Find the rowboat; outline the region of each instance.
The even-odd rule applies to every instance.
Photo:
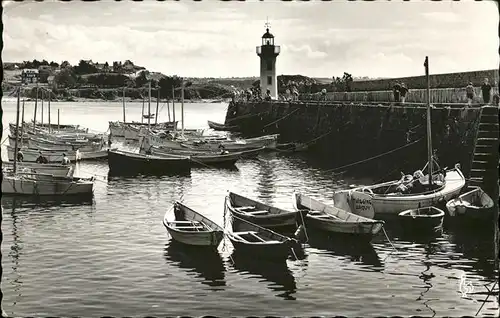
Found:
[[[73,195],[90,196],[93,194],[94,178],[89,178],[58,177],[52,175],[28,172],[26,173],[22,172],[10,173],[2,170],[3,177],[2,182],[2,193],[10,195],[23,195],[46,196],[64,196]]]
[[[151,114],[145,114],[144,113],[143,118],[147,119],[151,119],[155,118],[155,114],[153,113]]]
[[[369,186],[357,187],[353,189],[337,191],[333,194],[334,205],[339,208],[349,211],[356,214],[371,218],[375,216],[392,215],[398,215],[401,211],[436,205],[444,200],[446,201],[457,196],[465,184],[465,178],[457,164],[454,169],[445,170],[443,174],[433,175],[434,185],[430,188],[427,187],[428,181],[428,175],[419,178],[409,175],[405,175],[399,180],[382,183]],[[404,191],[411,185],[418,184],[420,189],[413,191]],[[367,210],[367,206],[374,208]],[[419,175],[417,170],[415,176]]]
[[[234,231],[238,226],[233,223],[233,231],[226,233],[236,251],[249,255],[253,255],[256,257],[283,261],[287,259],[294,247],[298,246],[298,240],[284,236],[273,231],[244,220],[239,220],[245,222],[246,231]],[[232,215],[233,221],[236,216]]]
[[[171,209],[164,214],[163,223],[173,240],[187,245],[202,246],[217,248],[224,236],[224,229],[206,217],[177,201],[174,205],[173,209],[174,219],[171,219]]]
[[[133,173],[156,174],[162,174],[170,172],[183,172],[190,171],[190,161],[189,157],[164,157],[142,154],[116,149],[108,150],[108,161],[109,169],[111,174],[126,174]]]
[[[239,129],[239,127],[238,126],[234,126],[217,123],[212,121],[208,120],[208,126],[212,129],[218,131],[238,131]]]
[[[65,166],[58,164],[43,164],[28,162],[17,162],[17,169],[21,172],[28,172],[37,173],[48,174],[56,176],[72,176],[74,170],[74,166],[70,165]],[[2,162],[2,169],[13,170],[13,162]]]
[[[303,194],[295,193],[293,198],[295,210],[306,210],[307,212],[305,219],[306,224],[311,227],[334,233],[339,233],[363,236],[368,236],[370,237],[377,234],[382,228],[385,221],[375,220],[358,215],[349,212],[333,206],[325,204]]]
[[[161,156],[189,156],[192,163],[197,165],[206,166],[233,166],[240,158],[255,155],[264,150],[265,148],[249,150],[245,151],[238,152],[224,153],[212,153],[208,152],[184,150],[170,149],[166,149],[154,146],[151,146],[149,149],[152,155]]]
[[[69,160],[73,162],[80,160],[80,155],[79,150],[73,151],[63,151],[43,150],[43,155],[47,158],[48,162],[61,162],[63,158],[63,153],[65,153]],[[36,149],[22,148],[21,150],[23,154],[23,162],[36,162],[36,160],[40,154],[40,150]],[[9,161],[14,161],[14,156],[15,148],[8,145],[5,147],[7,148],[8,156]]]
[[[470,187],[473,189],[464,193],[456,198],[451,200],[446,203],[446,207],[448,211],[450,216],[457,216],[478,217],[491,216],[492,209],[494,206],[494,202],[490,196],[479,187]]]
[[[285,227],[296,227],[297,211],[289,211],[271,206],[263,203],[243,196],[232,192],[229,192],[226,199],[227,208],[233,216],[236,216],[235,221],[242,219],[266,228],[273,229],[277,229]]]
[[[400,221],[405,229],[410,229],[415,232],[416,231],[436,230],[441,228],[443,224],[444,215],[444,211],[435,207],[427,207],[403,211],[398,214]]]
[[[202,149],[216,151],[222,146],[223,146],[225,150],[232,151],[240,151],[260,148],[265,147],[268,149],[276,149],[277,144],[278,134],[269,135],[253,138],[244,139],[228,140],[212,140],[214,141],[206,140],[189,140],[180,144],[185,148],[194,149]]]

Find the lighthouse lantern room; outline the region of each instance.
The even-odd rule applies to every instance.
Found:
[[[262,37],[262,45],[257,47],[256,50],[257,55],[260,57],[260,86],[263,99],[267,94],[267,90],[271,91],[270,92],[271,99],[277,99],[278,95],[277,85],[276,66],[276,58],[280,52],[280,47],[274,45],[274,37],[269,31],[269,23],[266,23],[266,32]]]

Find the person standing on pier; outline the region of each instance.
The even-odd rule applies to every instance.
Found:
[[[401,83],[400,90],[399,88],[400,94],[401,103],[404,104],[405,102],[406,95],[409,91],[405,84],[406,83]]]
[[[70,164],[70,160],[69,159],[66,155],[67,154],[63,153],[62,165],[68,165]]]
[[[22,162],[24,160],[24,156],[21,150],[21,148],[18,148],[17,159],[18,162]]]
[[[489,83],[488,78],[485,78],[483,83],[481,87],[482,93],[483,101],[485,104],[489,104],[490,102],[490,95],[492,87]]]
[[[474,88],[471,81],[465,88],[466,92],[466,96],[468,101],[468,106],[471,106],[472,102],[474,98]]]
[[[39,155],[35,162],[38,163],[42,164],[46,164],[48,163],[48,159],[44,156],[43,155],[41,151],[39,151]]]
[[[399,103],[400,101],[400,89],[401,87],[399,83],[397,82],[396,82],[393,87],[394,101],[395,103]]]

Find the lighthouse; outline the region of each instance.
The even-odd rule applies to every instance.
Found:
[[[266,32],[262,37],[262,45],[256,47],[256,52],[260,59],[260,85],[262,97],[265,98],[267,90],[269,90],[271,95],[271,99],[277,99],[278,95],[277,85],[276,66],[276,58],[280,52],[280,47],[274,45],[274,37],[269,31],[269,23],[266,23]]]

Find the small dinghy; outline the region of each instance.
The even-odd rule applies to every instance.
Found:
[[[296,225],[297,211],[289,211],[271,206],[255,200],[239,195],[235,193],[229,192],[226,198],[226,204],[228,209],[233,216],[236,216],[235,221],[242,219],[269,229],[274,229],[290,227],[295,227]]]
[[[234,231],[237,227],[233,225],[233,232],[225,233],[230,240],[235,250],[250,257],[270,259],[278,261],[285,261],[292,252],[294,247],[300,246],[297,240],[293,239],[257,225],[244,220],[247,231]]]
[[[461,195],[457,198],[451,200],[446,203],[446,207],[448,211],[450,216],[484,217],[490,216],[494,206],[494,202],[490,196],[479,187],[471,187],[473,189]]]
[[[173,240],[187,245],[198,246],[203,246],[217,248],[224,236],[224,229],[206,217],[198,213],[179,202],[175,202],[173,209],[173,213],[176,219],[170,219],[172,209],[169,209],[164,216],[163,223]]]
[[[357,215],[336,207],[332,205],[328,205],[302,194],[294,193],[294,205],[297,210],[306,210],[305,222],[309,226],[333,233],[339,233],[371,237],[372,236],[377,234],[382,228],[384,224],[384,221],[372,219]]]
[[[239,127],[238,126],[234,126],[217,123],[209,120],[207,121],[210,128],[217,131],[238,131],[239,129]]]
[[[443,221],[444,217],[444,211],[435,207],[426,207],[424,208],[412,209],[403,211],[398,214],[398,216],[404,228],[410,229],[414,231],[419,230],[425,231],[426,230],[438,230],[442,228]]]

